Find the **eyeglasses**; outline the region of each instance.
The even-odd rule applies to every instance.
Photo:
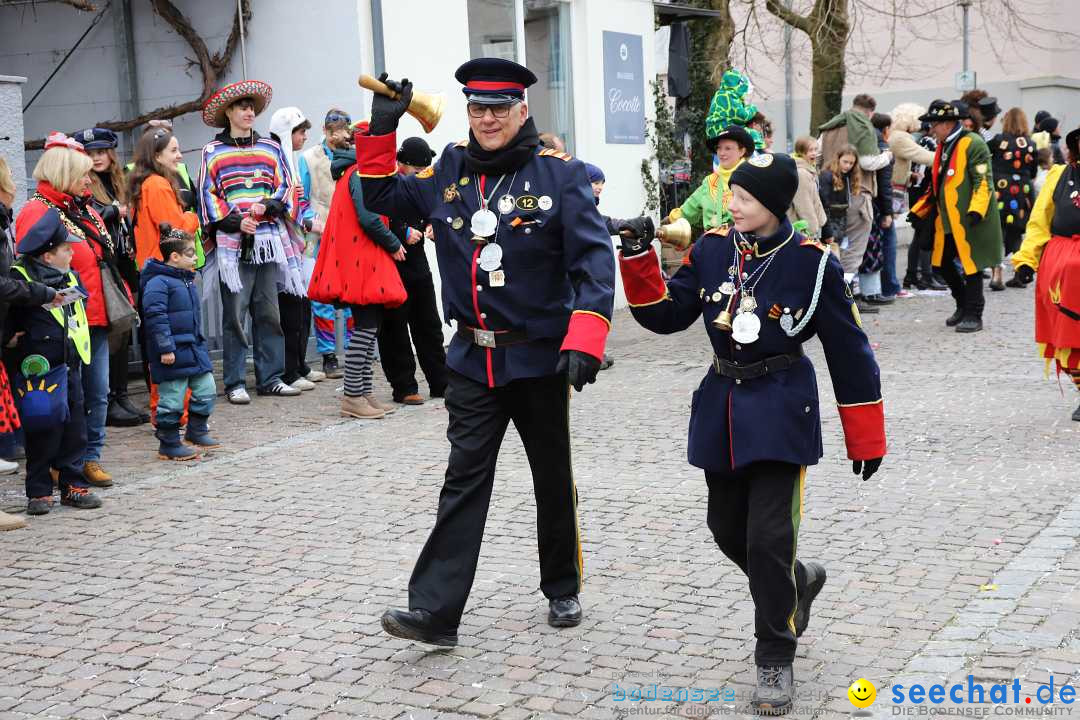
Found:
[[[503,119],[508,118],[511,108],[518,103],[511,103],[492,105],[469,103],[467,107],[469,116],[475,119],[483,118],[489,110],[495,119]]]

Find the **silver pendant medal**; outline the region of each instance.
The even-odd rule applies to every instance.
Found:
[[[761,320],[752,312],[740,312],[736,316],[732,324],[732,337],[737,343],[746,344],[750,344],[758,340],[761,327]]]
[[[477,236],[486,238],[491,236],[495,233],[497,226],[497,216],[492,212],[486,208],[481,208],[472,215],[470,228],[472,233]]]
[[[492,243],[484,246],[479,255],[479,266],[486,272],[492,272],[498,270],[501,266],[501,262],[503,255],[503,251],[500,245]]]

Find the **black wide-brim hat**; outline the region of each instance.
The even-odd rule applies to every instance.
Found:
[[[936,99],[931,104],[927,112],[918,119],[924,122],[934,122],[955,120],[959,120],[966,115],[966,106],[962,111],[956,103],[940,99]]]
[[[202,119],[207,126],[222,128],[227,127],[226,109],[241,99],[250,98],[253,102],[256,115],[260,115],[272,99],[272,89],[270,85],[262,81],[256,80],[244,80],[223,87],[210,97],[203,106]]]
[[[455,78],[464,86],[462,90],[469,102],[480,104],[504,104],[524,100],[526,89],[537,82],[537,76],[526,67],[512,61],[500,58],[476,58],[461,65],[455,73]]]
[[[707,147],[714,152],[721,140],[733,140],[746,150],[746,156],[749,157],[753,155],[756,150],[756,145],[753,138],[745,128],[739,125],[732,124],[720,131],[715,137],[707,139]]]
[[[978,107],[984,119],[988,120],[993,118],[1001,113],[1001,109],[998,104],[996,97],[988,96],[978,101]]]

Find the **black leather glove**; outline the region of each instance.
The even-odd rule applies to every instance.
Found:
[[[864,481],[868,479],[877,472],[881,465],[883,458],[876,458],[864,461],[853,461],[853,473],[857,475],[861,473]]]
[[[1015,272],[1015,276],[1021,281],[1027,285],[1033,281],[1035,272],[1029,265],[1020,265]]]
[[[578,391],[582,391],[585,385],[594,383],[600,368],[601,361],[589,354],[575,350],[562,351],[556,370],[557,373],[566,373],[570,384]]]
[[[643,253],[649,246],[655,234],[655,228],[652,218],[647,215],[625,220],[618,226],[621,242],[621,250],[625,258]]]
[[[412,100],[412,83],[407,79],[402,79],[400,82],[389,80],[386,73],[382,73],[378,78],[398,95],[397,99],[392,99],[380,94],[375,94],[372,102],[371,117],[369,129],[370,135],[387,135],[396,131],[400,118],[404,115]]]

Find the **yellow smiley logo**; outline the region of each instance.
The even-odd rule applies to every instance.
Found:
[[[848,687],[848,697],[851,703],[857,708],[864,709],[870,706],[876,698],[876,687],[870,682],[863,678],[861,678]]]

